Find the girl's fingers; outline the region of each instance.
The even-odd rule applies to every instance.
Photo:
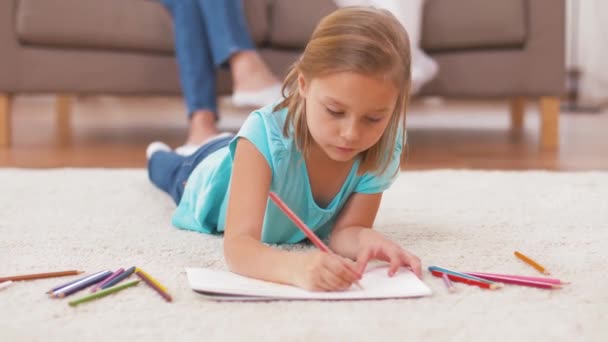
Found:
[[[409,265],[413,272],[420,278],[422,277],[421,263],[419,258],[409,253],[405,252],[401,254],[401,260],[402,258],[404,264]]]
[[[329,289],[330,291],[337,290],[341,290],[350,287],[351,283],[339,275],[335,273],[334,273],[330,270],[326,270],[323,275],[324,282],[329,285]]]
[[[374,252],[370,249],[366,248],[364,249],[360,250],[356,260],[356,266],[357,264],[356,270],[358,274],[363,274],[364,271],[367,265],[367,264],[372,257]]]
[[[392,253],[388,254],[390,264],[389,268],[388,275],[392,277],[403,264],[403,258],[401,257],[399,252],[390,252]]]

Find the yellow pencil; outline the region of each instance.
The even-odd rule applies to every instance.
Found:
[[[142,274],[144,276],[160,289],[166,292],[168,292],[167,288],[160,284],[157,280],[152,277],[147,273],[140,268],[136,268],[135,272],[138,273]]]
[[[550,275],[550,272],[544,267],[539,264],[535,261],[523,254],[518,251],[515,251],[514,253],[516,257],[517,257],[523,261],[536,269],[540,272],[546,275]]]

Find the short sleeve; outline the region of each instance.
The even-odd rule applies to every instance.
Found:
[[[234,157],[236,148],[237,140],[241,138],[245,138],[251,142],[260,152],[266,160],[272,169],[272,156],[269,144],[267,123],[264,119],[263,114],[258,111],[253,111],[247,118],[241,127],[235,138],[230,143],[229,147],[232,159]]]
[[[402,148],[402,139],[399,138],[392,153],[391,160],[385,171],[381,174],[370,173],[366,173],[361,176],[353,192],[368,194],[374,194],[383,192],[390,187],[397,177],[399,171]],[[399,137],[401,137],[400,133]]]

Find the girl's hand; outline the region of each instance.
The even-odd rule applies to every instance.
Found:
[[[369,261],[375,259],[385,261],[390,263],[388,275],[393,276],[400,266],[409,266],[420,279],[422,274],[421,269],[421,263],[419,258],[402,248],[394,242],[388,239],[378,232],[371,229],[364,229],[360,232],[359,243],[359,252],[357,258],[357,269],[359,273],[363,273]]]
[[[326,253],[321,251],[314,251],[309,253],[303,254],[298,266],[294,268],[294,284],[303,288],[314,291],[335,291],[348,289],[353,283],[361,278],[360,273],[356,272],[356,264],[351,260],[335,254]]]

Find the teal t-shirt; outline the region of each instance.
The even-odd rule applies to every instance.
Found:
[[[321,238],[327,238],[339,213],[353,192],[370,194],[384,192],[392,183],[397,173],[402,146],[401,141],[397,144],[392,156],[392,160],[386,171],[380,175],[369,173],[357,175],[359,161],[355,162],[341,189],[330,203],[324,208],[318,206],[314,201],[305,162],[302,155],[297,149],[294,139],[283,135],[283,126],[287,113],[286,109],[273,112],[274,104],[252,112],[230,144],[206,157],[194,170],[188,180],[181,200],[172,218],[172,224],[179,228],[218,235],[224,231],[232,167],[237,140],[242,137],[250,140],[265,158],[272,172],[271,191],[276,192],[291,209]],[[289,220],[272,201],[268,200],[261,237],[263,243],[296,243],[306,239],[305,235]]]

